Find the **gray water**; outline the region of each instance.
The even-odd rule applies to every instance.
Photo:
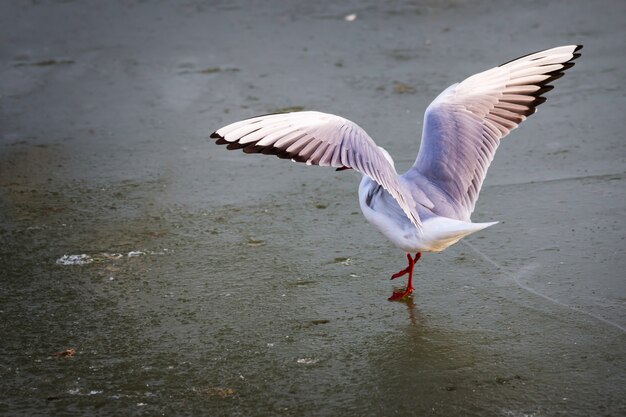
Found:
[[[242,2],[3,2],[0,17],[6,40],[1,46],[0,205],[0,415],[269,415],[614,416],[626,414],[624,209],[626,200],[624,122],[619,109],[624,107],[624,4],[607,1],[604,9],[581,2],[440,2],[271,3],[254,7]],[[405,257],[362,219],[357,200],[358,175],[232,152],[213,145],[207,135],[224,124],[244,117],[294,107],[334,112],[357,121],[396,158],[399,171],[409,167],[417,151],[422,111],[439,91],[466,76],[532,50],[569,43],[585,43],[582,57],[532,118],[505,140],[490,170],[473,220],[501,222],[440,254],[425,254],[417,267],[416,294],[405,302],[387,302],[392,290],[405,282],[389,282],[390,275],[405,267]],[[63,255],[84,255],[87,264],[60,265]]]

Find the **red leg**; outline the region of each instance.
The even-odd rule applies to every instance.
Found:
[[[413,270],[413,266],[421,257],[421,252],[416,253],[416,254],[414,259],[412,259],[410,254],[408,253],[407,252],[407,256],[409,263],[409,265],[404,269],[392,275],[391,280],[398,278],[408,273]]]
[[[414,259],[409,252],[407,253],[408,265],[405,269],[395,274],[391,278],[392,280],[401,276],[408,273],[409,275],[406,289],[403,291],[394,292],[389,299],[390,301],[397,300],[401,299],[411,294],[415,290],[412,284],[413,272],[415,263],[421,258],[421,252],[417,252]]]

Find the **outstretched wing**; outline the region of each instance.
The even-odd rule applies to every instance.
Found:
[[[421,145],[415,164],[403,177],[409,180],[417,174],[423,176],[447,195],[460,220],[469,220],[472,213],[488,168],[501,139],[507,135],[529,116],[536,112],[536,107],[546,101],[542,95],[553,88],[549,83],[563,76],[565,71],[574,65],[573,61],[581,55],[577,52],[583,47],[578,45],[569,45],[541,51],[513,60],[500,66],[472,76],[448,88],[435,99],[426,110]]]
[[[373,179],[392,195],[415,226],[421,230],[421,224],[413,198],[400,182],[392,161],[384,149],[378,147],[362,128],[347,119],[334,115],[311,111],[304,111],[260,116],[231,124],[218,130],[211,135],[218,144],[227,145],[227,149],[241,149],[246,153],[257,153],[268,154],[312,165],[352,168]]]

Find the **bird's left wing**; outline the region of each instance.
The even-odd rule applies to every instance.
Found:
[[[347,119],[335,115],[312,111],[302,111],[261,116],[233,123],[222,128],[211,134],[211,138],[216,139],[216,144],[227,145],[228,150],[241,149],[246,153],[257,153],[275,155],[282,158],[313,165],[351,168],[373,179],[392,195],[414,225],[421,231],[421,224],[416,205],[411,194],[400,181],[392,161],[384,149],[380,148],[361,127]]]
[[[501,140],[528,117],[536,112],[536,108],[547,99],[542,95],[552,89],[551,82],[563,76],[565,71],[574,65],[574,60],[580,56],[581,45],[567,45],[530,54],[472,76],[448,88],[431,103],[425,113],[422,141],[415,164],[403,177],[409,180],[418,174],[426,178],[448,196],[452,205],[456,208],[458,219],[469,220],[472,213],[488,168]]]

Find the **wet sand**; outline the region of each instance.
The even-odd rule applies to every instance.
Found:
[[[379,3],[375,2],[267,2],[263,7],[242,2],[94,2],[40,1],[1,3],[0,92],[0,415],[315,415],[614,416],[626,414],[626,288],[625,279],[626,146],[624,141],[626,8],[623,2],[440,1]],[[386,301],[394,286],[387,277],[404,267],[405,257],[365,221],[357,205],[358,175],[232,152],[214,145],[207,135],[227,122],[292,107],[338,113],[359,123],[395,158],[399,172],[409,168],[417,152],[424,108],[445,87],[467,76],[535,50],[569,43],[584,43],[583,54],[532,118],[504,140],[490,169],[472,220],[501,222],[439,254],[426,254],[418,266],[415,297],[405,303]],[[84,265],[57,264],[64,255],[86,255]]]

